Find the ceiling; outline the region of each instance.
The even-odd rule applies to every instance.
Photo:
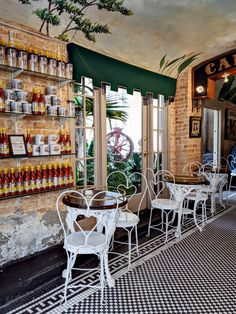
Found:
[[[133,10],[133,16],[126,17],[117,13],[99,12],[96,11],[88,12],[89,15],[109,25],[112,34],[106,35],[97,35],[97,43],[92,43],[85,39],[79,33],[72,41],[96,51],[132,64],[158,72],[159,68],[159,62],[163,55],[168,54],[169,59],[173,59],[186,53],[195,52],[203,52],[194,63],[195,64],[210,57],[215,56],[223,52],[236,48],[236,17],[235,13],[236,5],[236,0],[129,0],[125,0],[127,7]],[[1,8],[0,17],[18,22],[32,27],[39,28],[40,22],[31,12],[46,0],[41,0],[30,6],[26,6],[19,4],[18,0],[0,0],[0,6]],[[54,36],[59,32],[55,27]]]

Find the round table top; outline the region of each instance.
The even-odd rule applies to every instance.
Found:
[[[194,176],[183,174],[174,174],[175,182],[176,184],[193,185],[208,184],[208,181],[202,176]],[[173,178],[170,176],[165,176],[166,181],[169,182],[173,183]]]
[[[118,206],[119,208],[125,206],[127,203],[127,198],[120,193],[108,191],[104,191],[96,189],[91,189],[87,190],[81,190],[77,191],[84,195],[88,202],[95,194],[101,192],[92,202],[90,206],[90,210],[91,209],[107,210],[115,208],[117,206],[116,201],[116,196],[118,199]],[[83,198],[81,197],[77,194],[73,192],[72,192],[67,194],[67,195],[63,197],[62,202],[66,205],[71,207],[83,209],[87,209],[87,206]]]

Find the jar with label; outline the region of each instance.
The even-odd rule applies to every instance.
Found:
[[[56,76],[57,72],[57,60],[56,60],[54,55],[52,55],[48,60],[48,73],[49,75]]]
[[[38,70],[38,57],[37,52],[35,49],[32,53],[32,49],[29,49],[28,58],[28,68],[30,71],[34,71],[37,72]]]
[[[66,78],[70,80],[73,78],[73,65],[71,63],[67,63],[66,66]]]
[[[4,65],[6,61],[5,59],[6,51],[5,43],[2,41],[0,43],[0,64]]]
[[[57,76],[60,77],[65,77],[65,65],[64,61],[60,60],[59,60],[57,64]]]
[[[17,65],[17,52],[15,48],[14,49],[13,44],[14,43],[10,42],[9,41],[8,46],[6,50],[7,61],[7,65],[8,65],[12,67],[16,67]]]
[[[28,60],[28,54],[26,50],[22,49],[20,49],[17,54],[17,66],[22,69],[27,70],[28,66],[27,62]]]
[[[40,73],[44,73],[47,74],[48,70],[48,60],[46,56],[44,55],[43,51],[40,52],[39,61],[39,71]]]

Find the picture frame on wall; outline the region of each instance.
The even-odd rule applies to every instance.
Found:
[[[202,122],[202,118],[200,117],[190,116],[189,127],[189,137],[192,138],[197,138],[201,137]]]
[[[225,112],[225,139],[230,140],[236,140],[236,111],[228,109],[226,109]]]
[[[22,157],[27,156],[27,151],[26,147],[25,136],[23,135],[8,135],[9,145],[10,155],[16,157]]]

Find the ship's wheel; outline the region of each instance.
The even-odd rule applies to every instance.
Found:
[[[129,136],[122,132],[122,129],[118,127],[114,127],[116,128],[113,128],[112,132],[108,133],[106,137],[107,141],[107,148],[110,155],[111,160],[117,162],[125,162],[132,157],[134,148],[134,145],[132,140]]]

